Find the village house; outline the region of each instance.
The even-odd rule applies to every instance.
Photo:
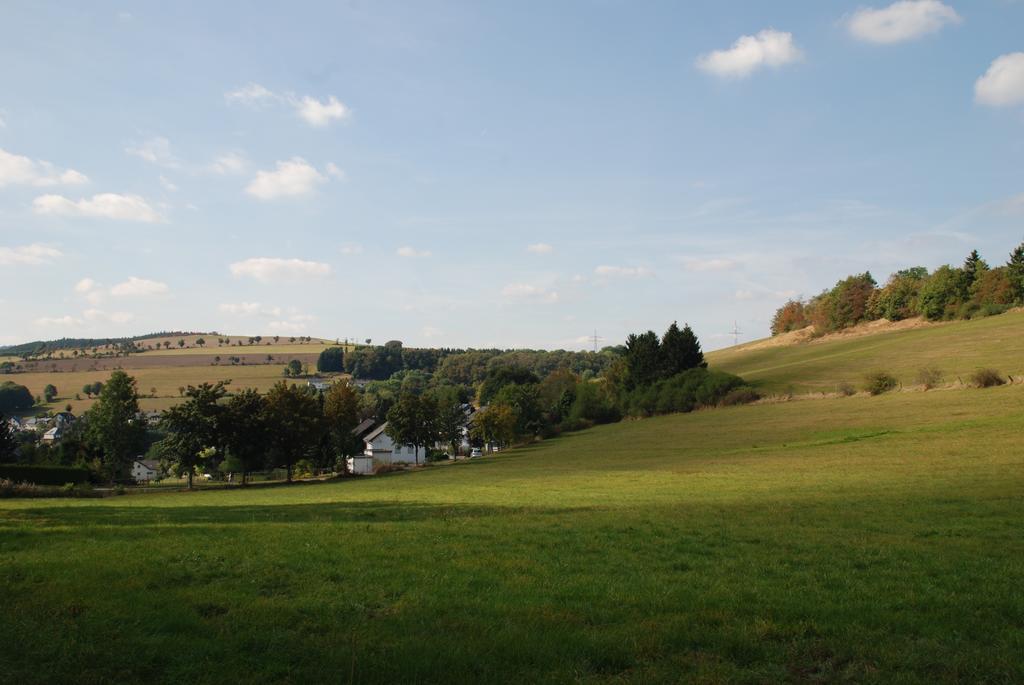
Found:
[[[64,437],[65,429],[62,424],[58,424],[47,430],[43,435],[41,439],[43,443],[52,444],[60,441]]]
[[[365,448],[364,455],[371,458],[376,462],[385,464],[404,463],[417,463],[416,449],[411,445],[396,445],[386,432],[387,424],[386,421],[364,437]],[[423,459],[425,455],[420,454],[418,458]]]
[[[135,459],[132,465],[132,478],[138,483],[142,483],[159,480],[160,468],[158,460],[144,459]]]

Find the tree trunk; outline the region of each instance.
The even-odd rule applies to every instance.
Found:
[[[187,474],[187,489],[190,490],[193,488],[193,474],[192,470],[189,470]]]
[[[292,479],[292,463],[290,459],[287,463],[287,471],[286,482],[291,483]]]

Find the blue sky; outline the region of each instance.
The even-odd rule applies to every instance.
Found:
[[[6,2],[0,18],[0,344],[64,336],[128,335],[166,329],[404,340],[407,345],[581,348],[595,329],[611,344],[629,332],[689,321],[709,349],[729,345],[734,320],[749,339],[766,335],[772,311],[790,296],[816,293],[846,274],[870,269],[880,281],[898,267],[959,262],[972,247],[996,263],[1024,238],[1024,4],[1011,0],[917,0],[869,5],[852,2],[563,2],[133,3]]]

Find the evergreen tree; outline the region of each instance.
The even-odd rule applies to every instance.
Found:
[[[1024,302],[1024,242],[1014,249],[1007,264],[1008,274],[1015,292],[1015,298],[1017,302]]]
[[[639,335],[633,334],[629,335],[626,341],[626,360],[628,369],[627,380],[627,389],[648,385],[658,380],[661,370],[662,361],[659,338],[652,330]]]
[[[675,320],[665,332],[662,338],[660,347],[661,365],[661,378],[668,378],[676,375],[684,370],[683,364],[687,351],[685,339]]]
[[[112,478],[122,478],[127,476],[131,460],[141,452],[145,437],[145,424],[138,418],[139,410],[136,380],[123,371],[118,370],[113,372],[107,383],[102,385],[98,401],[85,415],[88,442],[102,452],[104,465]]]
[[[704,358],[699,341],[688,324],[686,324],[681,332],[683,353],[681,365],[682,369],[686,370],[699,367],[706,368],[707,364]]]
[[[961,270],[962,278],[960,293],[959,292],[961,302],[965,302],[970,298],[971,288],[980,276],[989,269],[988,265],[980,256],[977,250],[973,250],[966,259]]]

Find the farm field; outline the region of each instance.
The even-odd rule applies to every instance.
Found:
[[[286,487],[129,496],[99,500],[0,500],[0,588],[7,604],[0,616],[0,644],[19,646],[0,660],[1,682],[596,682],[1019,682],[1024,680],[1024,451],[1024,385],[984,390],[948,390],[755,405],[608,425],[479,460],[390,476]]]
[[[942,371],[947,382],[966,381],[968,376],[980,367],[992,367],[1006,375],[1024,375],[1024,312],[1017,311],[986,318],[876,333],[859,337],[835,337],[825,340],[794,345],[762,346],[760,341],[709,353],[706,357],[712,366],[741,376],[766,392],[834,392],[839,384],[846,382],[859,388],[868,372],[882,370],[889,372],[906,385],[915,385],[918,372],[922,367],[933,365]]]
[[[233,365],[228,364],[189,366],[171,364],[124,370],[137,379],[139,391],[144,396],[140,400],[140,408],[144,410],[162,410],[174,405],[180,400],[178,387],[231,379],[229,388],[236,390],[252,387],[264,392],[275,383],[284,379],[283,372],[285,364],[273,364]],[[76,415],[88,409],[94,401],[80,393],[83,385],[97,381],[106,382],[116,365],[111,363],[110,370],[63,372],[55,373],[45,372],[12,374],[4,377],[26,386],[35,396],[41,395],[45,386],[52,383],[58,390],[58,398],[45,406],[51,409],[60,409],[70,402]],[[296,379],[297,383],[306,383],[304,379]],[[315,357],[310,364],[315,369]],[[77,393],[81,398],[75,399]]]

